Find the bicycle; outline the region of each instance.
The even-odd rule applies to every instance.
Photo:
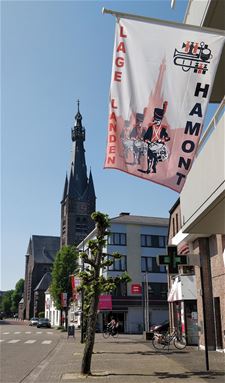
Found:
[[[152,341],[152,343],[155,349],[159,350],[163,350],[167,348],[168,352],[171,344],[173,344],[177,349],[181,350],[185,348],[187,344],[186,345],[186,340],[185,336],[181,335],[182,336],[179,335],[176,329],[171,333],[168,333],[162,334],[155,332]]]
[[[103,336],[106,340],[107,337],[108,339],[110,335],[111,336],[115,338],[117,338],[119,334],[118,329],[116,328],[112,328],[111,326],[107,326],[105,330],[103,332]]]

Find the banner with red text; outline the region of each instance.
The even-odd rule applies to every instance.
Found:
[[[197,31],[188,28],[154,22],[148,22],[120,17],[117,21],[111,81],[107,147],[104,168],[111,168],[120,170],[141,178],[166,186],[178,192],[181,191],[192,164],[197,147],[214,79],[224,42],[224,37],[216,32]]]

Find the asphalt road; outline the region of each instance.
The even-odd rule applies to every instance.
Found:
[[[0,321],[0,336],[1,358],[1,383],[22,383],[28,374],[48,356],[52,353],[59,341],[61,332],[55,329],[39,328],[26,325],[21,325],[14,321],[9,324],[4,321]]]

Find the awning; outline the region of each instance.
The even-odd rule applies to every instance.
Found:
[[[179,279],[177,278],[175,278],[174,282],[169,292],[167,301],[170,302],[178,301],[182,300],[181,288]]]
[[[167,301],[170,302],[180,301],[187,300],[193,300],[197,299],[196,279],[195,275],[180,275],[176,277],[171,288],[169,292]]]

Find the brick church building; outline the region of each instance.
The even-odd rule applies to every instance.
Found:
[[[19,318],[28,320],[33,316],[37,316],[39,312],[44,311],[44,293],[50,283],[49,275],[57,252],[63,245],[78,245],[94,228],[94,222],[91,218],[91,214],[96,210],[96,199],[93,180],[91,170],[88,178],[85,156],[84,142],[85,140],[85,129],[82,124],[82,116],[79,109],[79,100],[78,102],[78,110],[75,119],[75,124],[72,130],[72,157],[69,172],[66,176],[61,204],[61,231],[60,236],[32,235],[29,241],[26,257],[25,268],[25,281],[24,288],[23,305],[19,305]]]

